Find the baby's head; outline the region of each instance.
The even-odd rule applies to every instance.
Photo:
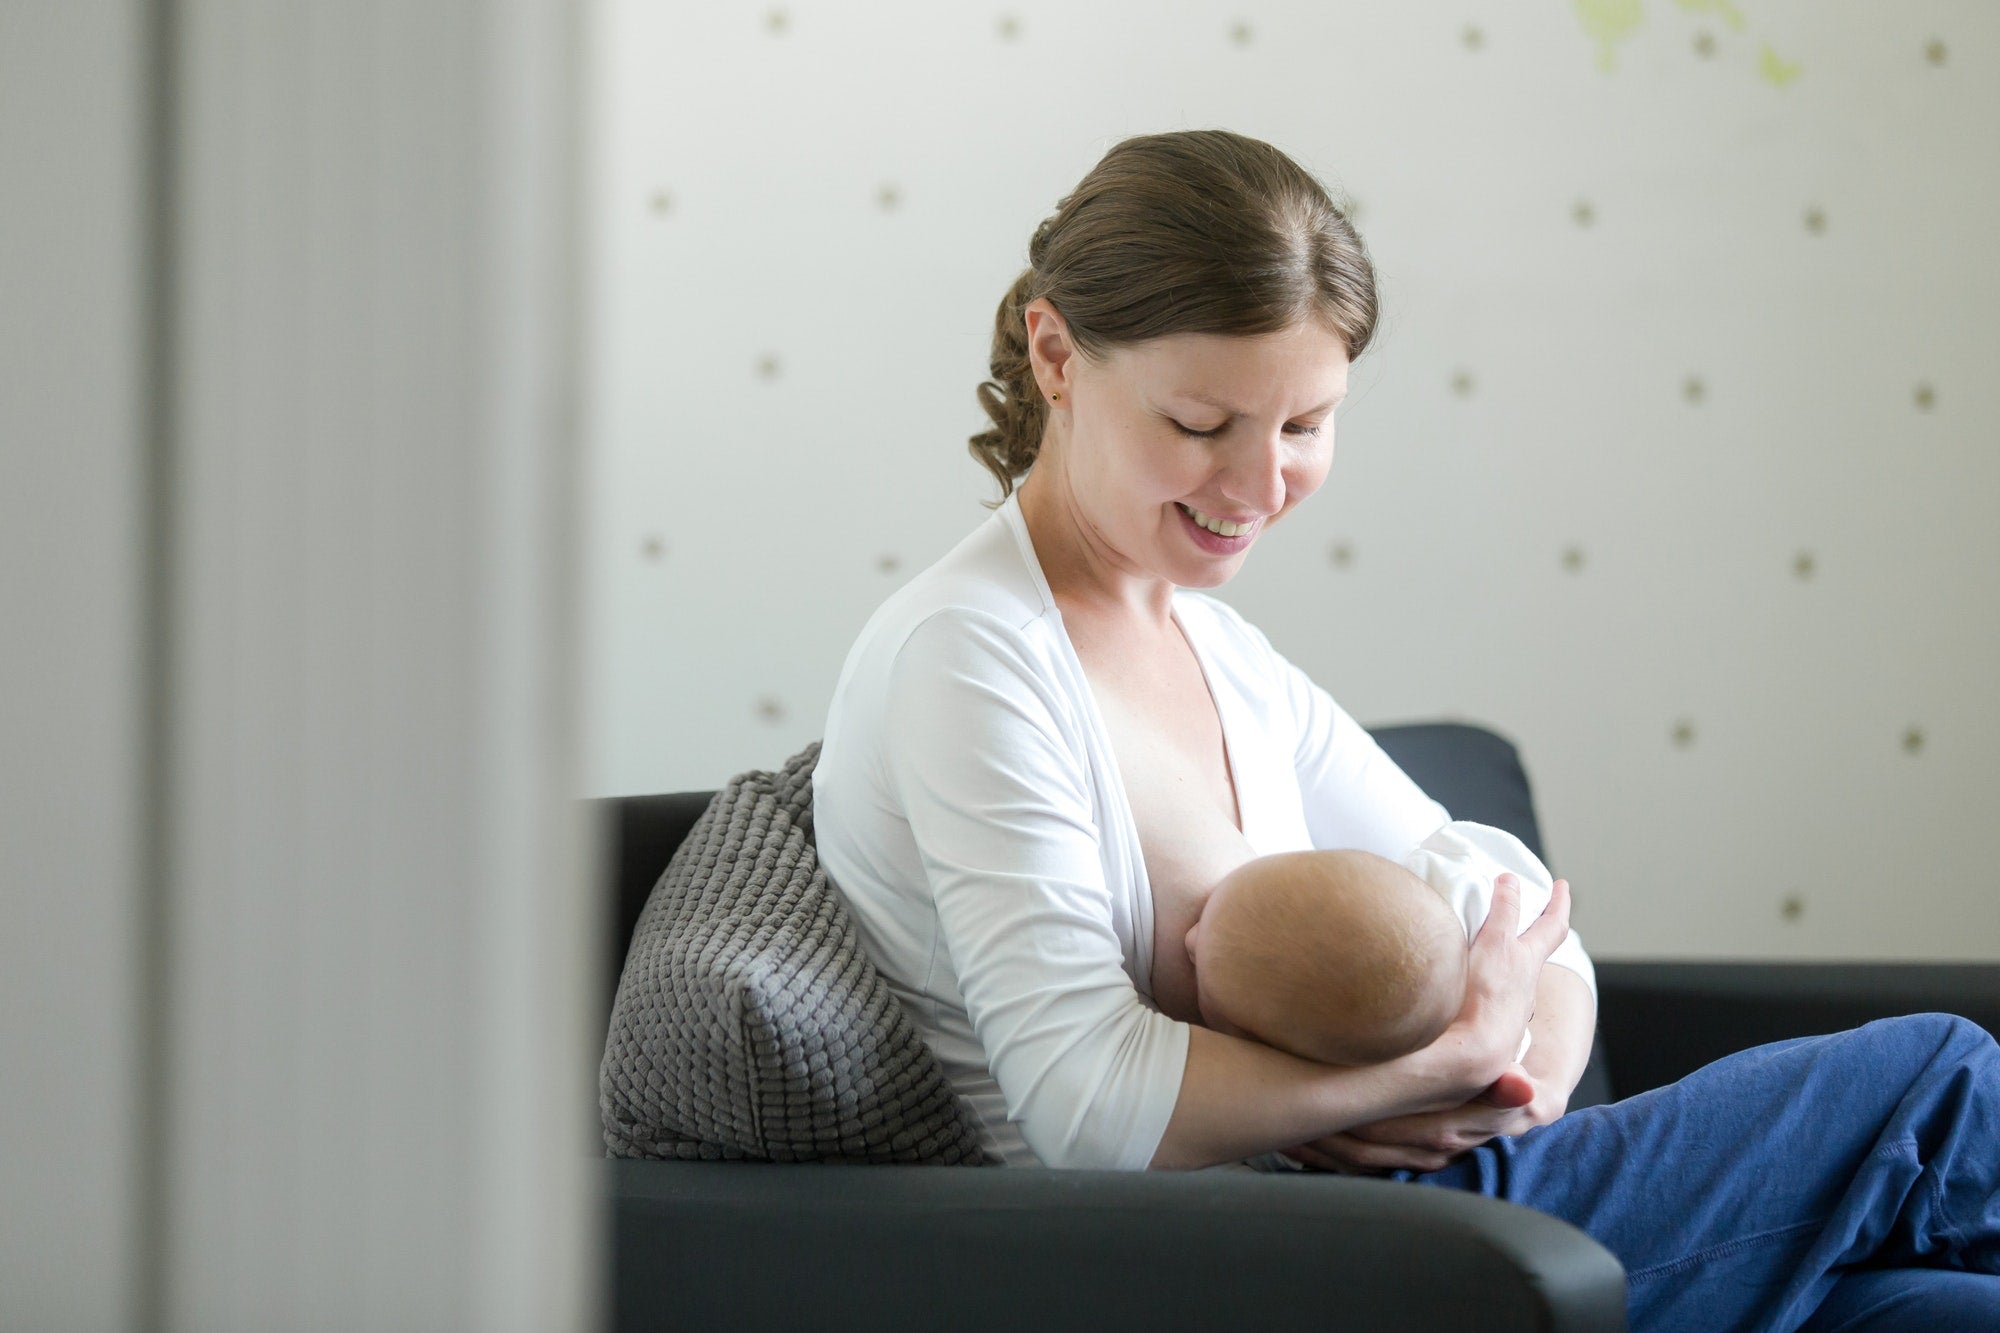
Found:
[[[1321,850],[1273,854],[1244,863],[1220,880],[1187,938],[1204,1023],[1325,1064],[1375,1064],[1429,1045],[1447,1028],[1463,1004],[1468,952],[1465,928],[1442,896],[1413,872],[1378,855],[1360,851]]]

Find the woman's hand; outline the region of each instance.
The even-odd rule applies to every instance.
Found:
[[[1549,902],[1537,919],[1524,930],[1519,929],[1519,880],[1510,872],[1496,877],[1491,907],[1468,952],[1465,998],[1458,1016],[1433,1045],[1448,1069],[1464,1078],[1468,1093],[1488,1090],[1515,1061],[1534,1012],[1537,990],[1546,958],[1568,935],[1570,903],[1568,880],[1555,880]]]
[[[1518,935],[1519,883],[1510,872],[1497,876],[1491,909],[1470,949],[1465,1002],[1453,1023],[1428,1050],[1449,1077],[1465,1078],[1465,1087],[1479,1091],[1461,1105],[1357,1126],[1287,1152],[1297,1160],[1334,1171],[1375,1172],[1397,1169],[1436,1170],[1457,1155],[1502,1134],[1518,1134],[1561,1117],[1571,1087],[1531,1072],[1513,1061],[1531,1019],[1545,961],[1568,934],[1568,881],[1556,880],[1549,903],[1537,920]]]
[[[1288,1150],[1285,1155],[1314,1168],[1351,1174],[1380,1174],[1401,1168],[1424,1172],[1440,1169],[1457,1156],[1500,1135],[1516,1135],[1559,1118],[1566,1108],[1566,1096],[1558,1098],[1554,1087],[1516,1064],[1483,1093],[1459,1107],[1379,1121]]]

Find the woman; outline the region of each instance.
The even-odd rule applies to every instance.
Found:
[[[1029,267],[1000,306],[985,406],[996,425],[971,444],[1003,489],[997,514],[881,606],[853,647],[837,686],[814,779],[817,843],[871,954],[1009,1164],[1193,1169],[1275,1159],[1480,1191],[1565,1217],[1601,1241],[1626,1264],[1634,1328],[2000,1326],[2000,1050],[1972,1023],[1932,1014],[1742,1053],[1646,1097],[1565,1115],[1595,1028],[1595,993],[1582,973],[1544,962],[1568,936],[1566,890],[1517,938],[1515,886],[1498,883],[1491,923],[1474,942],[1466,1006],[1443,1038],[1410,1057],[1358,1070],[1323,1066],[1199,1026],[1182,939],[1219,871],[1251,852],[1355,846],[1396,858],[1448,820],[1337,704],[1225,604],[1192,590],[1227,582],[1263,532],[1318,490],[1331,466],[1334,411],[1377,320],[1373,273],[1360,239],[1313,178],[1271,146],[1219,130],[1137,137],[1115,146],[1033,235]]]

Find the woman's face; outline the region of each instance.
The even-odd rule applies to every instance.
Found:
[[[1029,305],[1028,334],[1045,392],[1059,389],[1064,397],[1052,406],[1063,438],[1057,451],[1072,503],[1092,545],[1132,572],[1163,577],[1177,586],[1210,587],[1229,580],[1261,533],[1320,487],[1332,462],[1335,407],[1346,392],[1349,365],[1343,342],[1333,331],[1311,323],[1262,337],[1180,333],[1123,349],[1096,363],[1074,355],[1053,305],[1040,300]],[[1223,522],[1247,526],[1213,532]]]

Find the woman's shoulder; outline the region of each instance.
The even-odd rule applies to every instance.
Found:
[[[914,670],[1043,680],[1059,674],[1060,647],[1053,605],[999,513],[994,515],[929,567],[921,571],[877,607],[852,643],[835,689],[835,714],[856,707],[875,709],[887,704],[894,676]]]
[[[1064,659],[1060,623],[1005,528],[989,522],[884,600],[870,616],[848,651],[829,704],[815,789],[837,788],[863,774],[879,777],[887,755],[960,743],[950,732],[975,711],[986,710],[1048,728],[1069,743],[1079,731],[1073,677]]]
[[[860,640],[893,655],[916,629],[932,619],[959,625],[986,624],[1029,635],[1048,618],[1052,606],[1000,514],[995,515],[882,602],[866,624]]]

